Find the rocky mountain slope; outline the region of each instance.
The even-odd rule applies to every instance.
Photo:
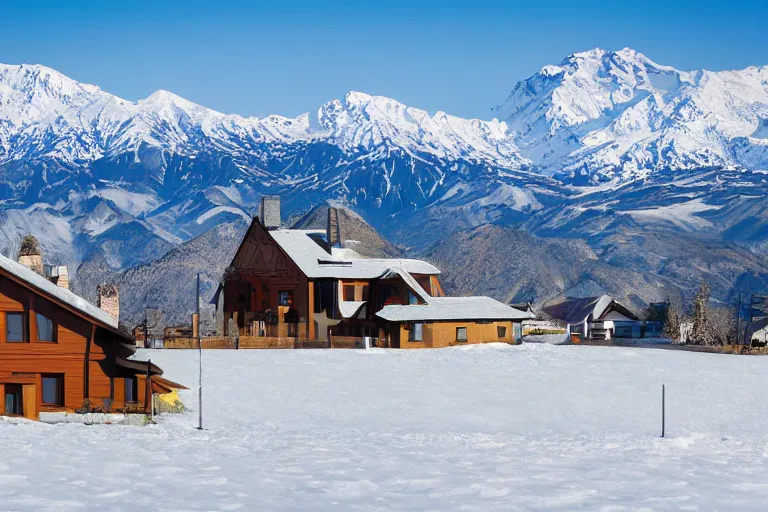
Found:
[[[221,237],[223,227],[249,222],[262,194],[281,194],[286,217],[331,200],[371,223],[377,233],[348,237],[385,254],[422,253],[444,246],[444,240],[463,241],[476,228],[487,224],[524,231],[535,238],[517,240],[529,253],[516,252],[521,258],[564,250],[565,239],[582,240],[570,248],[592,266],[585,273],[648,272],[647,282],[668,281],[686,290],[703,277],[713,281],[720,298],[734,292],[728,285],[760,272],[768,242],[765,212],[768,170],[768,67],[752,67],[737,72],[681,71],[657,63],[629,49],[613,52],[598,49],[572,55],[517,84],[491,120],[462,119],[440,112],[432,114],[390,99],[352,92],[300,117],[249,118],[216,112],[162,90],[139,102],[128,101],[39,65],[0,65],[0,252],[12,255],[24,233],[38,236],[49,261],[83,269],[83,281],[154,265],[200,236]],[[456,290],[490,289],[500,297],[523,297],[527,284],[504,284],[504,273],[473,284],[456,277]],[[304,225],[315,226],[317,218],[309,217]],[[197,255],[202,266],[209,256]]]

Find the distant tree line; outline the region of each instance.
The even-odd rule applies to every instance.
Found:
[[[680,296],[671,296],[666,299],[663,309],[653,305],[646,311],[646,319],[663,322],[664,326],[663,333],[665,337],[690,344],[701,345],[717,345],[736,344],[739,339],[737,313],[736,308],[726,305],[712,305],[710,301],[710,286],[704,281],[700,286],[691,306],[687,311]]]

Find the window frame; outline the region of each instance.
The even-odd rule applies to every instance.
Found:
[[[467,327],[465,326],[458,326],[460,327],[456,327],[456,341],[459,342],[467,342],[468,340],[468,336]],[[464,338],[460,338],[459,334],[462,329],[464,333]]]
[[[508,337],[507,334],[507,327],[505,326],[498,325],[497,328],[497,337],[500,339],[505,339]]]
[[[29,343],[29,332],[26,311],[10,311],[5,313],[5,341],[8,343]],[[9,317],[17,317],[17,316],[21,318],[22,340],[10,340],[10,324]]]
[[[420,322],[413,322],[408,324],[409,328],[408,329],[409,334],[408,339],[409,342],[423,342],[423,329],[424,323]],[[416,326],[419,326],[419,338],[414,337],[417,330]]]
[[[41,402],[43,406],[50,407],[65,407],[65,378],[64,374],[54,373],[45,373],[41,375]],[[56,402],[45,402],[45,383],[47,379],[57,381],[56,398]]]
[[[36,311],[35,313],[36,331],[36,341],[42,343],[58,343],[58,339],[57,334],[58,328],[57,324],[55,320],[41,313]],[[45,340],[40,338],[40,316],[50,322],[51,328],[51,340]]]
[[[134,376],[129,377],[124,377],[124,402],[138,402],[138,379]],[[132,396],[130,400],[128,398],[128,393],[127,393],[130,383],[131,394]]]
[[[278,290],[278,306],[281,306],[293,308],[295,301],[294,290]],[[290,304],[283,304],[282,298],[283,294],[289,298]]]

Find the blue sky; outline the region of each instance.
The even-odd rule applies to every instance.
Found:
[[[64,2],[0,0],[0,63],[43,63],[74,78],[134,101],[162,88],[219,111],[247,115],[297,115],[352,90],[389,96],[413,106],[469,117],[490,118],[490,107],[503,101],[514,84],[547,64],[558,63],[568,54],[596,47],[618,49],[629,46],[659,62],[681,68],[735,69],[753,65],[768,65],[768,45],[764,36],[768,22],[768,4],[765,0],[616,2],[597,0],[581,6],[575,1],[484,2],[418,1],[362,2],[266,2],[200,1]]]

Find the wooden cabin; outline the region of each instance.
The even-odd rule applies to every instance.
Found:
[[[0,414],[21,416],[39,420],[41,413],[106,412],[116,411],[143,412],[147,410],[153,386],[168,383],[160,378],[162,371],[156,366],[146,362],[128,359],[136,350],[134,337],[118,328],[118,319],[27,267],[0,255],[0,398]],[[114,312],[117,298],[115,290],[104,301],[104,308]]]
[[[375,345],[398,348],[439,347],[462,343],[513,342],[521,337],[521,321],[533,317],[530,313],[512,308],[487,297],[445,297],[439,279],[440,271],[430,263],[414,259],[389,259],[367,258],[343,246],[338,217],[330,207],[327,230],[306,230],[280,228],[279,198],[271,197],[262,199],[262,215],[253,220],[215,296],[217,330],[220,335],[240,337],[240,346],[270,346],[267,341],[271,339],[297,343],[304,342],[337,346],[336,341],[344,340],[358,347],[364,338],[372,338]]]

